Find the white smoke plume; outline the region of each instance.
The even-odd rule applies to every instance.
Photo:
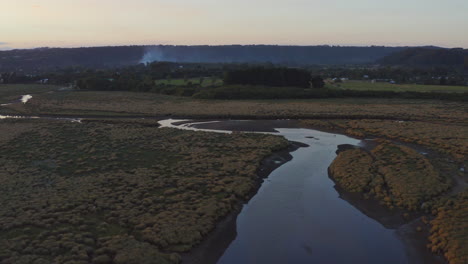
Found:
[[[145,50],[145,52],[140,62],[145,64],[150,63],[156,61],[169,61],[169,60],[164,54],[164,53],[160,47],[159,47],[153,46],[155,47],[147,47]]]

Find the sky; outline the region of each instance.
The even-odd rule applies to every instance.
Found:
[[[269,0],[0,0],[0,49],[44,47],[72,47],[87,46],[164,44],[187,45],[206,44],[210,45],[237,44],[319,45],[350,45],[365,46],[369,45],[408,46],[433,45],[445,47],[468,47],[468,0]]]

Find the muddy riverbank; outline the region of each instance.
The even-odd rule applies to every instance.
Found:
[[[296,142],[291,142],[290,146],[287,149],[276,152],[262,161],[258,170],[257,169],[258,178],[254,190],[249,194],[249,198],[242,202],[237,204],[236,209],[227,216],[222,221],[218,223],[215,229],[204,239],[202,243],[193,249],[188,253],[182,255],[182,263],[201,264],[214,264],[218,261],[237,235],[236,228],[237,218],[242,209],[243,204],[247,203],[252,197],[254,197],[264,181],[270,174],[273,171],[292,159],[291,153],[302,147],[307,147],[307,145]]]
[[[425,247],[427,241],[421,232],[412,231],[413,226],[408,222],[409,220],[402,217],[402,211],[391,211],[382,206],[376,201],[362,199],[362,197],[348,193],[341,189],[337,186],[333,186],[337,196],[348,204],[359,211],[364,217],[378,222],[384,229],[395,230],[393,235],[401,242],[404,244],[403,251],[404,258],[399,259],[400,263],[445,263],[440,257],[432,255]],[[278,121],[263,121],[253,125],[248,124],[258,122],[237,121],[215,122],[205,122],[198,125],[190,125],[190,127],[195,128],[211,130],[225,130],[240,131],[273,132],[282,126],[290,128],[299,126],[297,122],[286,120]],[[223,235],[218,235],[221,240],[216,243],[211,242],[211,245],[215,244],[219,248],[223,247],[219,245],[226,245],[226,239],[232,241],[232,234],[237,234],[237,237],[242,236],[238,231],[229,228],[237,225],[237,229],[241,225],[237,219],[231,215],[216,229],[224,229],[224,234],[230,234],[229,236]],[[211,254],[211,261],[208,263],[216,263],[214,255],[222,257],[218,263],[233,263],[237,261],[245,260],[249,261],[249,259],[241,259],[236,256],[232,259],[233,253],[229,254],[230,249],[237,239],[236,237],[224,254],[215,253]],[[210,242],[206,242],[196,250],[185,256],[185,263],[203,263],[192,260],[196,259],[189,255],[203,256],[203,251],[211,252]],[[234,255],[242,254],[242,246],[238,246]],[[320,137],[312,136],[308,139],[320,141]],[[365,142],[356,141],[355,144],[365,145]],[[362,258],[360,263],[371,263]],[[314,251],[309,249],[304,250],[309,253]],[[299,258],[297,263],[301,263],[303,259]],[[339,261],[331,262],[327,263],[343,263]],[[242,220],[242,210],[239,216]],[[339,225],[334,227],[340,229]],[[311,260],[308,256],[304,258]],[[332,137],[337,137],[335,133]],[[250,204],[251,200],[244,208]],[[371,255],[376,253],[369,252]],[[353,256],[357,259],[360,257]],[[269,177],[266,181],[270,181]],[[237,211],[232,214],[237,214]],[[222,234],[223,232],[217,231]]]

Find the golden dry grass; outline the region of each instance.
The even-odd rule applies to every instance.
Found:
[[[429,237],[430,242],[429,247],[435,253],[442,253],[451,264],[464,264],[468,263],[468,189],[455,197],[445,200],[437,206],[435,206],[434,213],[436,215],[435,219],[431,221],[431,234]]]
[[[159,129],[150,121],[128,123],[116,121],[105,123],[94,122],[81,124],[39,120],[2,120],[0,128],[19,129],[15,134],[0,140],[0,236],[0,263],[7,263],[143,263],[176,263],[180,260],[179,252],[185,252],[197,244],[214,228],[217,221],[233,210],[241,200],[246,199],[254,188],[258,179],[256,171],[261,160],[276,150],[287,147],[288,142],[280,137],[255,134],[238,134],[229,135],[186,131],[165,128]]]
[[[466,119],[467,106],[461,103],[433,101],[384,99],[355,99],[305,100],[276,100],[244,101],[194,100],[189,98],[165,96],[148,93],[114,92],[59,92],[52,94],[44,94],[36,96],[25,106],[16,106],[15,110],[19,112],[37,114],[98,114],[103,113],[116,115],[141,114],[161,116],[168,115],[178,116],[217,117],[242,116],[256,118],[312,118],[316,117],[325,118],[329,117],[334,118],[339,116],[353,118],[371,118],[380,117],[410,119],[443,120],[455,120],[462,121]]]
[[[359,137],[370,136],[375,136],[398,140],[411,143],[415,143],[450,155],[458,161],[462,162],[466,162],[468,154],[468,124],[464,123],[446,121],[448,122],[410,121],[374,120],[332,120],[328,121],[314,120],[305,120],[301,123],[307,127],[321,127],[334,129],[338,128],[346,131],[347,134]]]
[[[430,242],[428,246],[435,254],[443,254],[450,264],[463,264],[468,263],[468,188],[464,188],[461,193],[454,197],[446,196],[449,186],[448,179],[441,175],[439,169],[434,167],[429,160],[409,147],[384,142],[368,153],[362,149],[347,150],[339,154],[330,167],[330,176],[347,191],[363,193],[365,197],[371,195],[379,199],[381,203],[391,208],[396,206],[411,210],[431,210],[435,218],[430,222],[431,228]],[[322,123],[322,125],[330,125],[330,123]]]
[[[347,190],[353,192],[358,192],[371,195],[377,198],[384,204],[391,208],[396,207],[404,208],[413,211],[420,210],[422,204],[443,193],[450,188],[449,180],[439,174],[427,158],[410,148],[385,142],[377,146],[370,154],[360,149],[342,151],[331,165],[330,170],[332,178],[336,180],[338,184]]]

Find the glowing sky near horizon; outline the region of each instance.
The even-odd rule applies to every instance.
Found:
[[[0,0],[0,49],[42,47],[46,46],[57,47],[157,44],[212,44],[265,44],[310,45],[328,44],[333,45],[384,45],[397,46],[434,45],[448,47],[468,47],[468,0],[280,0]]]

